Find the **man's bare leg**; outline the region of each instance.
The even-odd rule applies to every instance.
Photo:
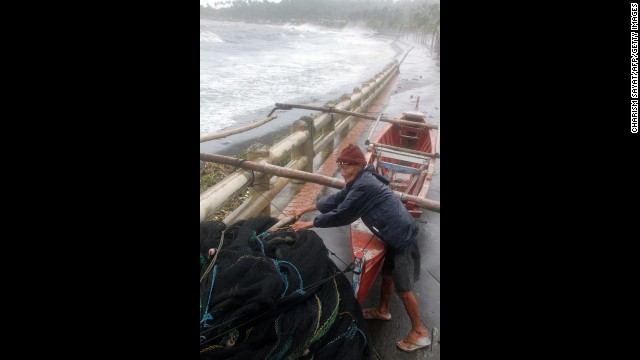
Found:
[[[399,294],[411,322],[411,329],[408,335],[405,339],[416,343],[428,335],[427,331],[420,319],[419,312],[419,308],[416,300],[412,291],[406,292],[400,292]]]
[[[390,276],[383,275],[382,277],[380,302],[379,303],[378,310],[380,314],[385,315],[389,313],[389,309],[390,299],[393,292],[394,286],[393,278],[389,275]]]
[[[390,299],[394,288],[394,284],[392,276],[386,276],[381,276],[382,281],[381,288],[380,301],[378,307],[374,308],[364,309],[365,316],[369,315],[373,318],[388,318],[390,314],[389,313],[389,309]]]

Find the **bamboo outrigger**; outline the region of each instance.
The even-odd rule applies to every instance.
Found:
[[[318,184],[327,186],[338,189],[342,189],[345,185],[344,181],[336,178],[326,176],[288,168],[270,164],[251,161],[241,159],[217,154],[205,153],[200,153],[200,160],[234,166],[240,168],[293,179],[312,182]],[[435,200],[424,199],[398,192],[395,192],[402,200],[413,201],[418,207],[435,212],[440,212],[440,202]]]

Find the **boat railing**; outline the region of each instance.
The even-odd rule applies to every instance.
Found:
[[[402,152],[390,149],[383,149],[374,147],[374,150],[378,156],[381,158],[399,160],[411,163],[415,163],[420,164],[428,163],[431,157],[422,155],[414,154],[406,152]]]
[[[415,167],[411,167],[397,164],[393,164],[385,161],[379,160],[377,165],[386,169],[391,170],[395,172],[406,173],[418,175],[423,171],[419,168]]]
[[[356,116],[331,112],[324,112],[315,116],[303,116],[292,123],[290,134],[271,146],[254,142],[247,150],[247,160],[267,164],[279,164],[286,162],[284,168],[314,173],[314,159],[318,156],[321,164],[333,152],[340,142],[356,124]],[[270,174],[241,168],[200,194],[200,222],[208,220],[233,196],[249,188],[249,197],[222,221],[227,224],[259,215],[271,216],[271,203],[290,182],[301,183],[305,181],[288,179],[285,175],[272,178]],[[373,102],[397,74],[399,65],[397,61],[393,61],[371,79],[363,83],[361,87],[354,88],[352,94],[344,94],[336,101],[332,101],[327,104],[334,109],[361,113],[366,112]],[[211,161],[211,154],[201,153],[200,160]],[[216,138],[216,134],[209,134],[205,138]],[[266,117],[272,117],[273,111]]]

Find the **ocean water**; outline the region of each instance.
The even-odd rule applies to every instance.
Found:
[[[200,20],[200,135],[238,127],[266,117],[276,103],[299,103],[318,106],[345,93],[351,94],[354,88],[369,79],[402,54],[403,49],[396,44],[397,39],[376,34],[366,29],[358,28],[333,29],[307,25],[270,25]],[[279,115],[277,119],[259,128],[272,130],[290,125],[293,120]],[[217,142],[227,143],[235,141],[231,137]],[[206,149],[206,143],[202,143],[200,147]]]

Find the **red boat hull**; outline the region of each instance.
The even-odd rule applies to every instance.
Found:
[[[373,283],[380,272],[384,261],[384,257],[386,250],[384,242],[368,230],[361,220],[358,220],[351,225],[351,234],[352,262],[357,257],[363,258],[363,263],[359,279],[359,283],[355,294],[359,302],[362,303],[366,297]]]
[[[426,198],[429,187],[435,166],[435,161],[430,161],[426,164],[410,163],[401,160],[373,154],[370,147],[366,155],[368,163],[374,165],[380,174],[386,177],[392,181],[390,187],[397,191],[403,192],[411,195]],[[436,133],[430,129],[423,128],[419,129],[415,128],[411,128],[407,131],[407,127],[393,124],[385,126],[373,142],[376,143],[385,144],[393,146],[415,150],[425,153],[435,153]],[[403,167],[415,169],[416,172],[427,171],[423,174],[408,175],[395,181],[393,165],[398,166],[395,168]]]

